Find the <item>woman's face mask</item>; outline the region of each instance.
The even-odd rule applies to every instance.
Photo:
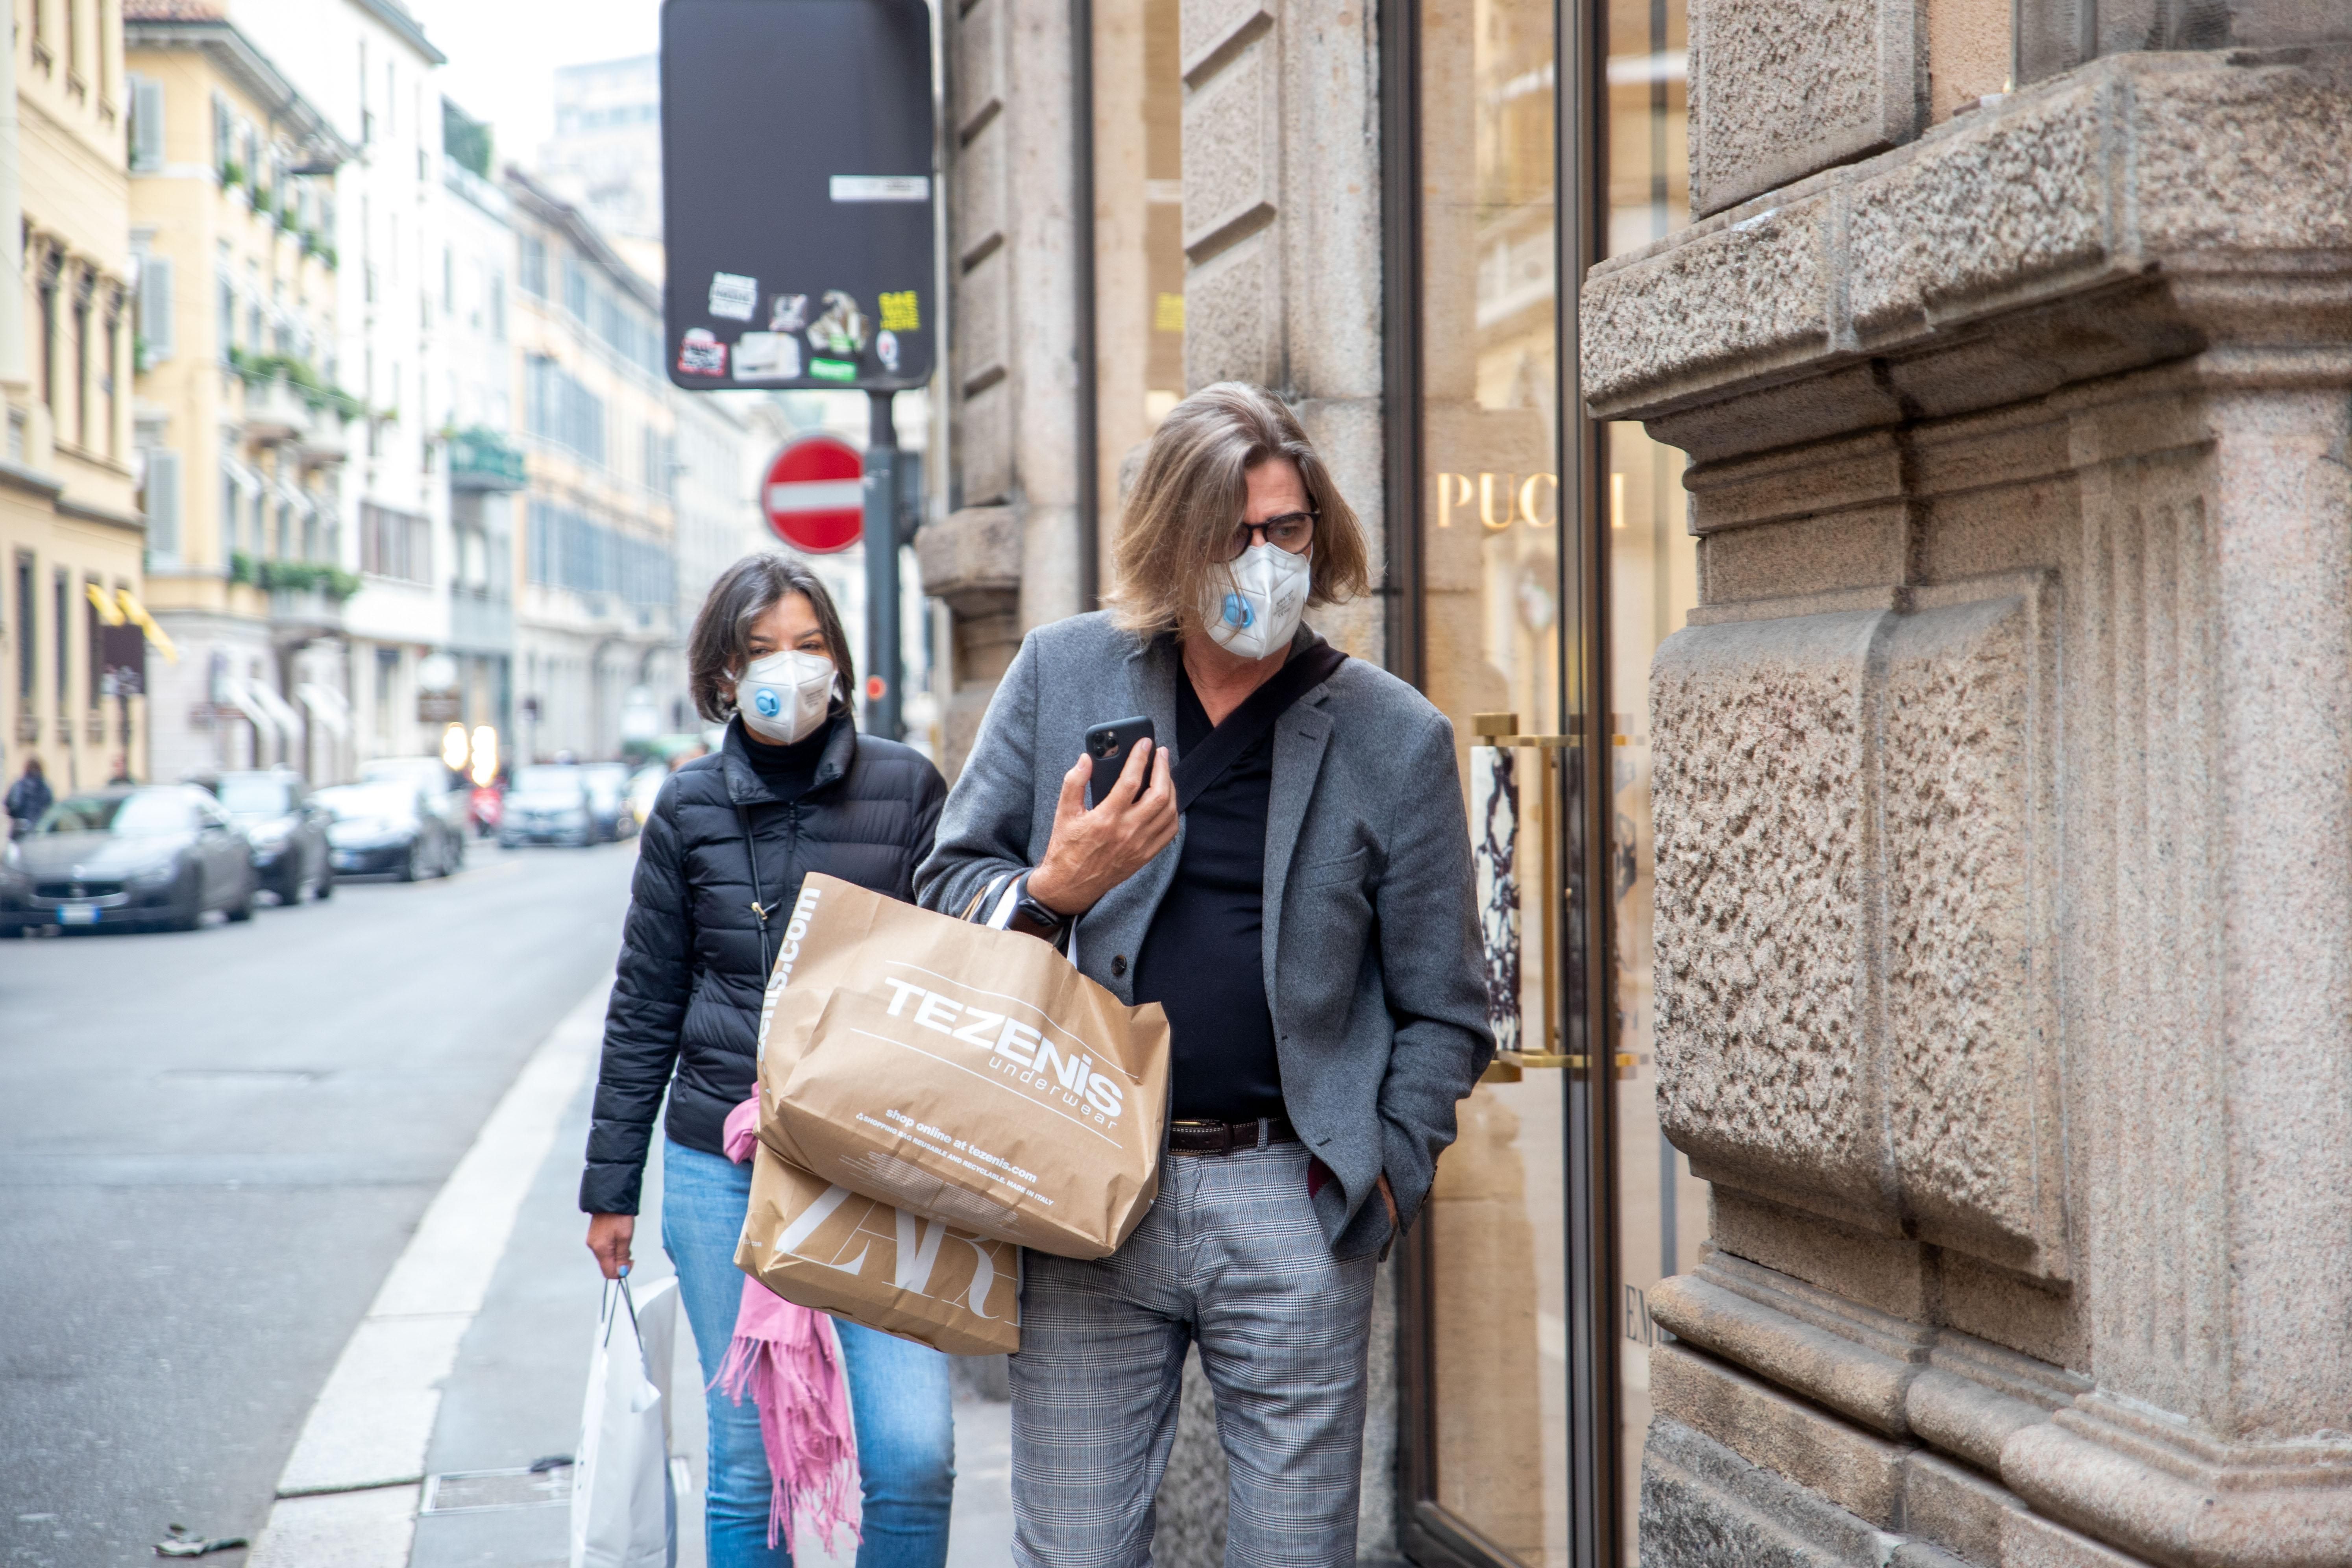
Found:
[[[835,663],[824,656],[795,650],[784,650],[752,659],[736,682],[736,703],[749,731],[770,744],[790,744],[804,739],[824,722],[836,677]]]

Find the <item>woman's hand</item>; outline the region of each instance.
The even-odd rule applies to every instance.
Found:
[[[1145,866],[1174,839],[1179,825],[1170,754],[1165,746],[1135,747],[1122,773],[1091,811],[1085,805],[1086,787],[1091,773],[1091,759],[1082,754],[1063,779],[1049,843],[1038,867],[1028,876],[1027,891],[1035,900],[1066,918],[1081,915],[1114,888]],[[1143,784],[1148,771],[1152,783]]]
[[[605,1279],[616,1279],[629,1267],[635,1215],[622,1214],[597,1214],[591,1216],[585,1245],[596,1258]]]

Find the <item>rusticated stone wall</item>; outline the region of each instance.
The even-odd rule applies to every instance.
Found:
[[[1698,1270],[1660,1285],[1642,1522],[1645,1564],[1849,1563],[2313,1568],[2352,1562],[2352,56],[2242,52],[2115,58],[1972,110],[1894,150],[1823,172],[1782,168],[1740,123],[1695,129],[1694,149],[1745,146],[1778,184],[1592,274],[1584,291],[1584,385],[1593,409],[1685,447],[1704,603],[1654,663],[1661,1121],[1713,1190],[1712,1242]],[[1699,42],[1774,26],[1760,0],[1710,0]]]

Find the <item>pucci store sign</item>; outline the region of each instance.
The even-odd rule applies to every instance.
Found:
[[[1517,523],[1541,529],[1556,526],[1559,506],[1559,481],[1556,473],[1538,472],[1522,476],[1512,472],[1482,471],[1475,473],[1441,472],[1435,475],[1436,527],[1450,530],[1459,515],[1463,525],[1467,527],[1474,512],[1478,525],[1490,531],[1501,532]]]

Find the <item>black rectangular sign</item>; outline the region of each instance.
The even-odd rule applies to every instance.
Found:
[[[920,0],[665,0],[661,51],[666,255],[666,356],[672,383],[689,391],[730,388],[908,389],[926,384],[935,364],[933,114],[929,9]]]

